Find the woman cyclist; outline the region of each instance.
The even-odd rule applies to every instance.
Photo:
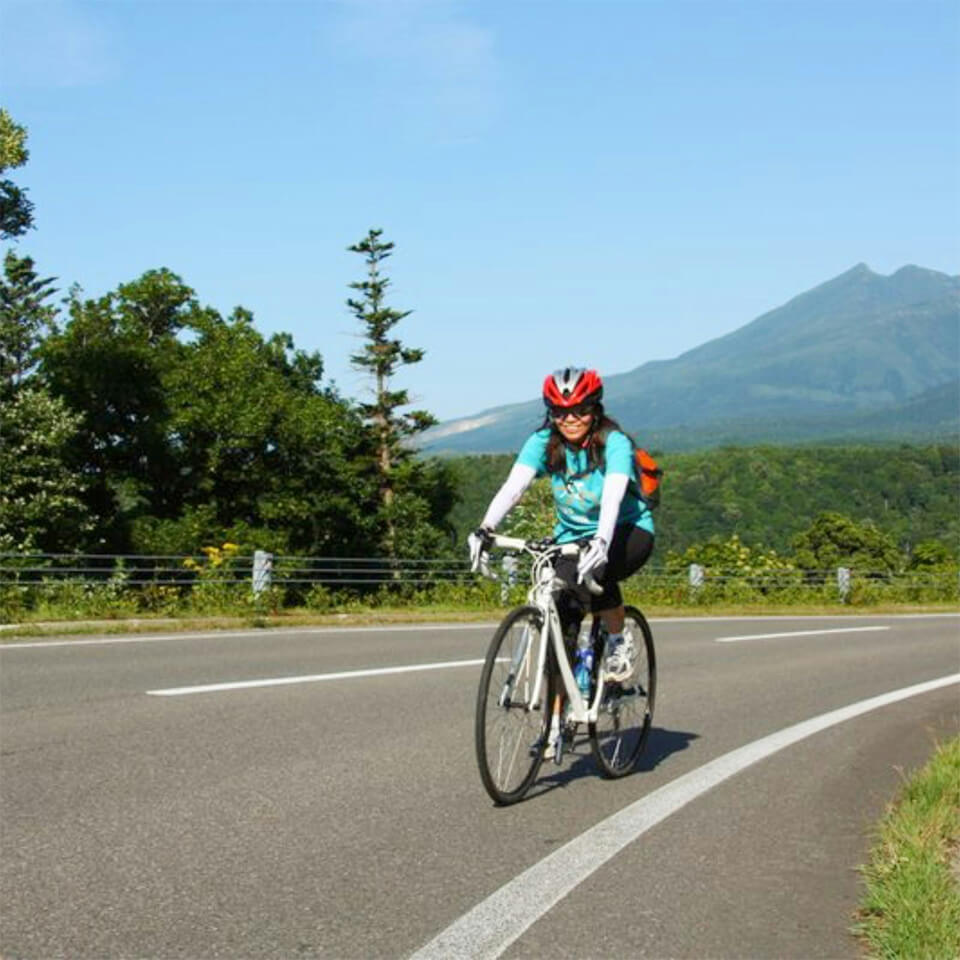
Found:
[[[619,582],[637,571],[648,559],[654,546],[654,525],[650,510],[638,493],[633,442],[602,408],[603,382],[595,370],[567,367],[548,375],[543,383],[543,397],[547,412],[544,424],[525,441],[505,482],[490,503],[479,528],[468,537],[472,567],[477,570],[492,533],[538,475],[550,476],[557,520],[553,535],[558,542],[589,541],[578,561],[558,562],[558,572],[573,588],[561,595],[560,612],[566,637],[576,636],[588,597],[591,610],[599,614],[609,634],[608,652],[604,665],[606,679],[619,683],[631,674],[635,655],[632,641],[623,639],[624,607]],[[586,574],[591,573],[603,590],[599,596],[589,595],[581,585]]]

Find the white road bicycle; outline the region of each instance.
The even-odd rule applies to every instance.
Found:
[[[565,644],[555,597],[570,587],[554,572],[557,558],[579,556],[579,544],[557,544],[551,541],[532,541],[492,535],[491,547],[528,555],[532,558],[531,583],[526,605],[515,608],[500,622],[489,647],[480,681],[476,710],[475,737],[478,765],[485,788],[496,803],[504,806],[521,800],[535,780],[546,754],[559,765],[580,724],[587,725],[592,751],[601,774],[612,779],[631,773],[647,742],[652,722],[656,685],[656,666],[652,633],[641,611],[627,606],[624,635],[636,647],[635,667],[628,679],[615,683],[604,678],[603,663],[606,652],[606,634],[599,617],[595,616],[589,633],[595,656],[589,698],[582,695],[575,680],[570,658],[575,654],[576,638]],[[600,593],[600,587],[592,580],[586,583],[591,592]],[[488,566],[481,569],[489,576]]]

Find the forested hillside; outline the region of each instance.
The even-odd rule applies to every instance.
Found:
[[[665,472],[662,503],[656,514],[658,537],[657,556],[662,563],[668,551],[680,552],[712,537],[728,538],[734,533],[749,546],[787,550],[793,538],[823,512],[838,512],[858,521],[870,521],[893,538],[906,554],[920,541],[939,540],[956,556],[960,542],[960,452],[948,445],[893,447],[732,447],[695,453],[679,453],[659,458]],[[461,498],[451,517],[461,540],[479,522],[488,501],[510,468],[512,456],[475,456],[450,460]]]

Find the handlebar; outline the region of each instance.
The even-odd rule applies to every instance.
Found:
[[[531,541],[492,533],[489,538],[490,546],[512,552],[524,552],[538,558],[554,553],[568,557],[578,557],[582,550],[582,545],[577,542],[558,544],[548,540],[540,541]],[[582,579],[583,584],[592,595],[599,595],[603,593],[603,587],[597,583],[591,572],[587,572]],[[480,571],[483,576],[496,580],[497,576],[489,568],[489,555],[485,549],[480,556]]]

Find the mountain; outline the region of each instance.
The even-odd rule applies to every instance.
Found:
[[[665,449],[685,449],[728,443],[952,438],[960,434],[960,277],[908,265],[889,276],[878,275],[861,263],[841,275],[798,296],[731,333],[701,345],[671,360],[646,363],[625,373],[604,377],[606,409],[647,445]],[[437,425],[421,437],[426,452],[509,452],[517,449],[528,433],[542,421],[543,407],[539,398]]]

